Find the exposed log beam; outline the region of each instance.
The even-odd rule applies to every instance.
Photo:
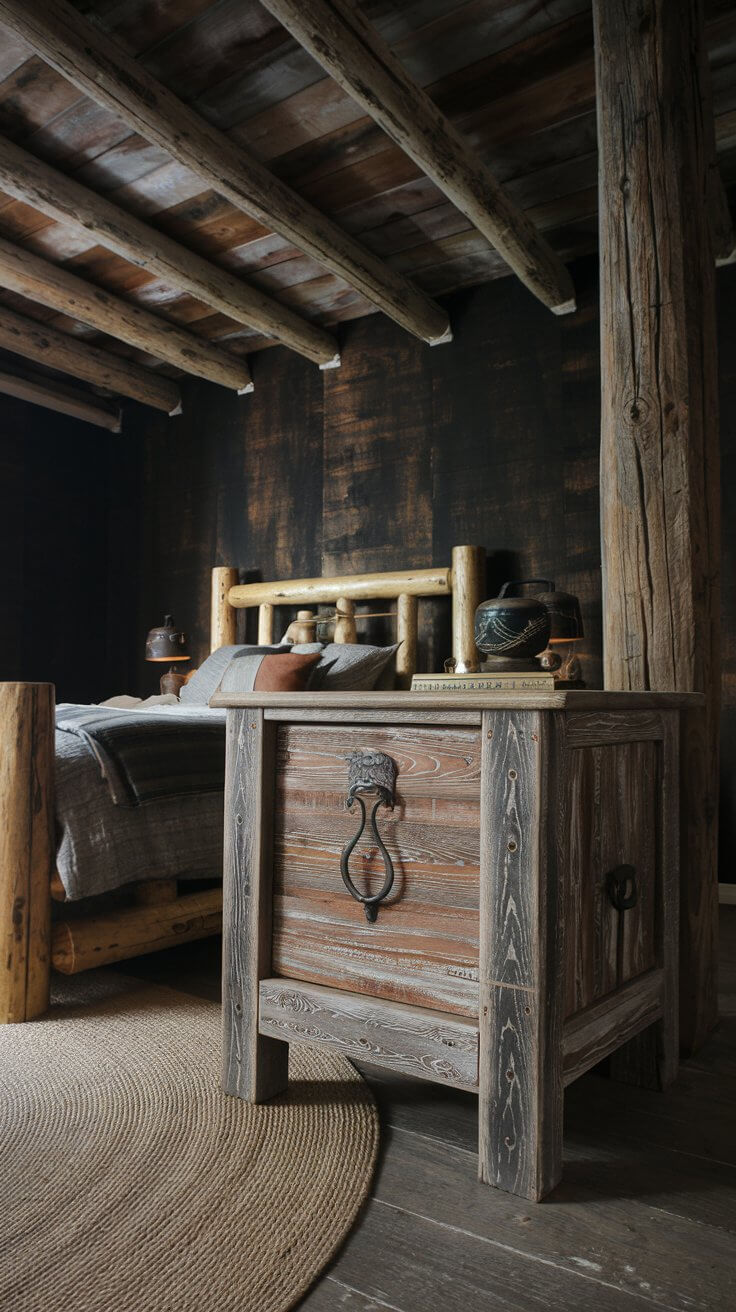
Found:
[[[357,101],[399,147],[403,149],[490,242],[533,294],[557,314],[575,310],[575,291],[566,267],[522,211],[511,201],[476,152],[417,83],[407,73],[384,40],[350,0],[262,0],[265,6],[353,99]]]
[[[178,387],[174,382],[101,349],[90,345],[0,306],[0,346],[12,352],[114,392],[133,398],[147,405],[175,414],[181,412],[181,401]]]
[[[243,282],[47,164],[0,136],[0,189],[56,220],[92,235],[101,245],[161,278],[164,282],[189,294],[237,322],[259,330],[326,368],[339,364],[338,342],[328,332],[310,323],[269,296]]]
[[[715,1020],[717,996],[717,843],[720,658],[720,492],[714,260],[708,210],[710,153],[702,115],[702,0],[594,0],[599,144],[602,389],[601,493],[605,686],[610,689],[696,690],[706,694],[706,709],[683,716],[682,776],[681,1031],[687,1048],[698,1046]]]
[[[274,175],[246,151],[173,95],[110,37],[79,14],[66,0],[0,0],[0,20],[22,37],[48,63],[97,103],[102,104],[148,141],[155,142],[234,205],[284,237],[341,278],[412,333],[431,343],[447,339],[449,328],[446,312]]]
[[[22,375],[9,372],[0,366],[0,393],[67,415],[77,418],[116,433],[121,432],[121,421],[120,408],[107,406],[90,394],[74,389],[47,377],[30,373]]]
[[[23,296],[56,310],[172,364],[184,371],[242,392],[253,391],[253,385],[248,362],[242,357],[235,357],[184,330],[141,309],[24,249],[0,237],[0,285]]]

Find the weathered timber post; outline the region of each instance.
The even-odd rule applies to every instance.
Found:
[[[683,727],[682,804],[681,1027],[685,1048],[699,1047],[716,1015],[718,726],[720,669],[719,624],[720,498],[713,246],[708,212],[710,127],[703,116],[703,20],[701,0],[594,0],[599,150],[602,412],[601,477],[605,687],[611,689],[698,690],[707,693],[707,711],[690,713]]]
[[[0,975],[0,1024],[30,1020],[40,1015],[48,1008],[50,959],[50,880],[54,856],[54,687],[50,684],[12,683],[0,683],[0,940],[2,944]]]

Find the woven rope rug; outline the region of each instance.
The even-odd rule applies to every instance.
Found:
[[[369,1189],[378,1145],[378,1117],[365,1082],[343,1057],[300,1046],[291,1047],[289,1093],[257,1108],[221,1093],[219,1085],[220,1010],[217,1005],[165,989],[131,985],[119,994],[97,976],[83,1003],[56,1009],[43,1021],[0,1028],[2,1223],[0,1227],[0,1308],[21,1312],[285,1312],[299,1300],[345,1238]]]

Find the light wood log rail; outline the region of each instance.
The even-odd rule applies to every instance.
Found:
[[[55,969],[66,974],[73,974],[214,934],[220,931],[222,916],[222,891],[219,887],[203,892],[185,894],[172,900],[129,907],[111,914],[69,918],[56,921],[53,926],[51,940],[51,962]]]
[[[360,613],[354,611],[354,603],[376,600],[396,600],[397,639],[401,644],[397,658],[396,674],[399,686],[407,688],[416,669],[418,630],[418,597],[452,596],[453,654],[459,671],[478,667],[479,656],[474,640],[474,615],[484,595],[485,575],[485,549],[471,544],[453,547],[450,567],[399,570],[362,574],[307,578],[240,584],[233,582],[224,593],[227,579],[237,572],[221,566],[212,571],[212,593],[211,650],[233,641],[234,621],[236,609],[259,608],[259,642],[272,642],[274,606],[292,606],[336,604],[337,612],[334,642],[356,641],[355,622],[360,620]],[[301,623],[298,641],[312,641],[318,617],[312,611],[302,611],[296,620]]]

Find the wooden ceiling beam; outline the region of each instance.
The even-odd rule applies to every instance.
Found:
[[[284,237],[342,279],[413,334],[432,344],[449,339],[449,324],[446,312],[272,173],[246,151],[177,98],[98,27],[86,20],[67,0],[0,0],[0,21],[24,39],[37,54],[92,99],[115,114],[146,140],[153,141],[234,205]]]
[[[0,285],[29,299],[73,318],[173,365],[185,372],[242,392],[254,390],[251,374],[246,358],[234,356],[170,322],[161,319],[23,248],[0,237]]]
[[[121,432],[121,415],[119,405],[114,407],[108,406],[94,396],[56,382],[52,379],[31,373],[21,375],[9,372],[0,365],[0,393],[82,420],[116,433]]]
[[[0,306],[0,346],[11,352],[60,371],[171,414],[181,413],[181,400],[178,386],[172,380],[150,372],[124,359],[18,314],[4,306]]]
[[[183,246],[101,196],[0,136],[0,189],[59,222],[86,233],[108,249],[161,278],[163,282],[189,294],[234,320],[264,333],[326,368],[340,363],[337,341],[331,334],[302,318],[284,305]]]
[[[568,270],[520,208],[512,202],[466,139],[460,134],[421,87],[410,77],[384,40],[350,0],[263,0],[264,5],[354,100],[358,103],[489,241],[533,294],[558,315],[575,310],[574,288]]]

